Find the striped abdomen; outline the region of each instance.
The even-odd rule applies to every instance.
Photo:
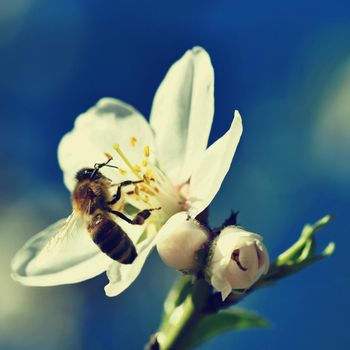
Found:
[[[112,259],[124,264],[131,264],[135,260],[137,253],[134,245],[131,240],[118,224],[113,221],[107,214],[99,213],[93,216],[88,226],[88,230],[95,244],[98,245],[100,249]]]

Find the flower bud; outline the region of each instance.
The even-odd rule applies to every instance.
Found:
[[[247,289],[253,285],[262,275],[267,273],[269,266],[269,256],[265,246],[263,245],[261,236],[254,233],[248,232],[236,226],[228,226],[221,231],[217,239],[214,243],[211,260],[210,260],[207,271],[210,278],[210,281],[214,288],[221,292],[223,301],[230,294],[233,289]]]
[[[160,231],[157,243],[157,250],[164,263],[177,270],[186,271],[192,271],[197,269],[199,264],[197,257],[197,253],[204,245],[208,240],[208,232],[196,220],[188,218],[186,212],[181,212],[170,218]]]

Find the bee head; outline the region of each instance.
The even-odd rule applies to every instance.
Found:
[[[84,168],[77,172],[76,176],[75,176],[78,181],[89,180],[96,180],[102,178],[103,175],[96,169],[92,168]]]

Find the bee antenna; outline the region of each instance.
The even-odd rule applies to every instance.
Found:
[[[90,179],[93,179],[96,175],[97,172],[102,168],[106,166],[112,168],[118,169],[118,167],[116,166],[111,165],[107,164],[113,159],[111,158],[109,158],[106,162],[102,163],[95,163],[94,167],[94,171],[92,173],[90,177]]]

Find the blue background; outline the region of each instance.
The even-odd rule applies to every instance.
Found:
[[[62,135],[72,128],[74,118],[104,96],[118,97],[148,115],[154,93],[169,66],[192,46],[201,45],[210,53],[215,70],[216,82],[215,120],[211,135],[211,143],[223,134],[230,124],[233,109],[239,109],[244,119],[244,133],[231,170],[212,206],[211,214],[212,222],[218,224],[224,220],[231,208],[240,210],[239,222],[250,230],[263,234],[273,259],[296,239],[304,223],[311,222],[328,213],[336,213],[336,220],[319,235],[321,248],[330,240],[336,241],[337,247],[334,256],[270,288],[254,294],[244,302],[244,306],[265,316],[271,321],[271,328],[225,334],[205,344],[201,349],[350,349],[348,247],[350,243],[349,225],[350,165],[350,3],[346,1],[161,1],[3,0],[0,4],[0,158],[1,170],[0,192],[0,349],[141,349],[151,333],[156,330],[164,297],[176,274],[162,264],[154,253],[137,281],[121,296],[109,300],[104,294],[105,275],[77,285],[46,288],[25,288],[9,280],[10,258],[26,240],[45,226],[69,213],[70,201],[56,158],[57,146]]]

